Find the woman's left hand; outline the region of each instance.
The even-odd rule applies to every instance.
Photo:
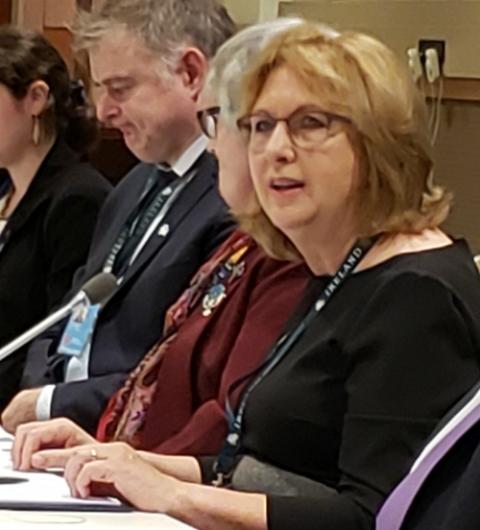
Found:
[[[104,494],[115,494],[130,503],[138,510],[154,512],[166,512],[172,504],[175,497],[183,483],[174,478],[163,474],[145,460],[132,448],[125,444],[96,444],[77,448],[72,454],[67,462],[65,469],[65,476],[73,496],[84,498],[93,495]]]

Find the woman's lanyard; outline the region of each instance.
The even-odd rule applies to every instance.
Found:
[[[241,446],[241,439],[245,409],[252,393],[255,389],[281,361],[297,342],[307,328],[324,308],[345,281],[355,269],[366,254],[380,237],[378,236],[357,241],[352,248],[346,258],[301,322],[291,331],[283,334],[273,347],[263,363],[256,371],[257,375],[243,393],[236,414],[234,414],[228,398],[226,400],[226,414],[228,421],[229,431],[221,451],[214,465],[214,470],[216,477],[212,484],[216,486],[223,486],[230,481]]]
[[[147,185],[146,189],[122,228],[103,266],[103,272],[112,272],[119,278],[124,276],[130,265],[131,257],[149,229],[152,222],[159,216],[161,222],[165,217],[182,191],[192,179],[196,172],[194,171],[189,175],[182,178],[177,177],[174,182],[158,189],[155,179]]]

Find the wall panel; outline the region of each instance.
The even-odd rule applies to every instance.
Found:
[[[436,173],[437,181],[443,184],[453,191],[455,200],[452,213],[445,227],[455,235],[462,235],[467,237],[475,252],[480,253],[480,107],[480,103],[460,102],[449,102],[443,105],[440,132],[435,147]]]
[[[0,0],[0,24],[6,24],[10,23],[11,19],[11,0]]]

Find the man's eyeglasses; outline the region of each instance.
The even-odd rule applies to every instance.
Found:
[[[215,139],[217,135],[218,118],[220,113],[220,107],[215,106],[197,112],[197,118],[200,125],[201,130],[207,137],[211,139]]]
[[[308,150],[313,150],[317,148],[331,135],[332,124],[336,121],[340,121],[346,123],[352,123],[349,118],[310,107],[301,107],[285,118],[275,118],[265,112],[261,112],[243,117],[237,121],[237,125],[240,130],[247,138],[249,145],[249,149],[253,152],[261,152],[265,149],[270,138],[277,126],[279,122],[285,122],[289,136],[293,144],[300,148]]]

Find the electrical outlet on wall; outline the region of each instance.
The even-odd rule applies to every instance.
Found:
[[[437,55],[440,72],[442,72],[445,61],[446,51],[446,44],[445,40],[425,39],[420,39],[418,42],[418,49],[422,63],[425,64],[427,57],[427,50],[435,50]]]

